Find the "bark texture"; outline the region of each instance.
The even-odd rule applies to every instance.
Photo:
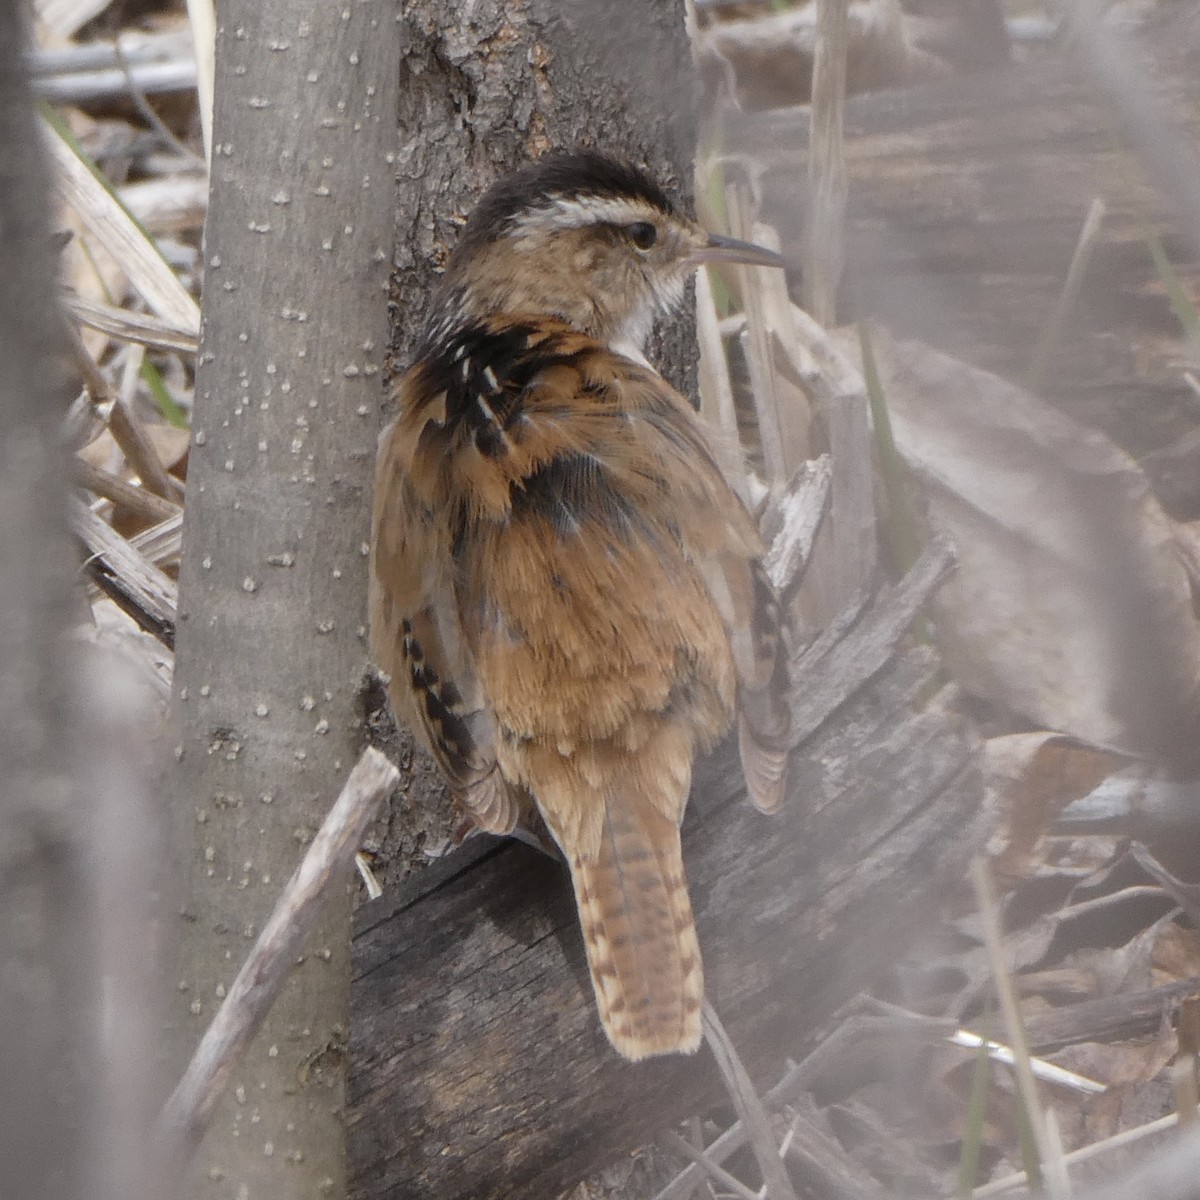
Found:
[[[84,935],[85,912],[79,798],[72,790],[68,766],[74,743],[70,734],[64,638],[69,622],[73,566],[67,530],[64,484],[67,468],[57,426],[66,409],[61,328],[54,298],[46,167],[23,63],[23,6],[0,5],[0,362],[0,698],[0,1055],[0,1171],[7,1192],[36,1200],[66,1200],[89,1191],[82,1135],[84,1085],[91,1077],[84,1027],[97,995]]]
[[[176,710],[179,742],[172,845],[179,856],[179,963],[172,990],[178,1049],[190,1053],[355,760],[362,738],[356,695],[364,666],[365,545],[386,338],[386,279],[391,247],[398,13],[389,0],[355,0],[300,9],[286,0],[232,0],[219,9],[211,201],[205,240],[204,324],[197,379],[177,635]],[[197,1160],[195,1193],[216,1197],[336,1197],[344,1192],[343,1104],[350,903],[348,887],[338,887],[299,967],[240,1067]]]

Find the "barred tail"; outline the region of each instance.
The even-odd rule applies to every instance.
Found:
[[[678,826],[644,799],[620,797],[607,801],[603,832],[596,856],[588,858],[567,851],[601,1023],[614,1047],[626,1058],[636,1060],[659,1054],[695,1052],[700,1042],[703,985],[700,955],[683,867]]]

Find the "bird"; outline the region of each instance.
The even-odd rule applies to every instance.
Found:
[[[776,812],[786,791],[789,718],[784,628],[756,523],[728,481],[727,457],[690,403],[649,364],[645,348],[656,317],[679,306],[692,271],[716,260],[780,267],[780,255],[758,246],[708,232],[682,212],[649,172],[596,150],[546,155],[503,177],[479,199],[433,293],[413,362],[393,386],[397,415],[381,436],[376,468],[369,567],[369,641],[395,716],[430,753],[473,826],[501,835],[540,817],[570,871],[600,1023],[611,1044],[627,1060],[695,1051],[700,1043],[703,971],[681,853],[680,829],[696,760],[735,726],[749,797],[764,812]]]

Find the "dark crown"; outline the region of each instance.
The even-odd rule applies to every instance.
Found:
[[[642,170],[594,151],[580,151],[549,155],[506,176],[485,193],[473,212],[464,230],[455,258],[467,255],[503,236],[521,214],[552,206],[557,201],[596,197],[600,199],[627,199],[647,203],[665,215],[676,215],[675,206],[657,182]]]

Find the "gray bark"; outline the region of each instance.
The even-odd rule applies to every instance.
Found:
[[[213,1013],[355,759],[363,736],[355,698],[366,660],[363,628],[370,475],[380,410],[382,361],[386,347],[386,273],[391,241],[397,76],[396,6],[384,0],[298,7],[285,0],[233,0],[220,6],[211,200],[205,242],[204,324],[197,378],[177,634],[176,711],[179,762],[174,777],[173,844],[180,881],[177,972],[171,980],[175,1050],[181,1066]],[[343,1107],[350,902],[348,886],[338,886],[296,972],[234,1076],[232,1097],[219,1109],[197,1159],[195,1193],[215,1197],[335,1197],[344,1193]]]
[[[33,1200],[66,1200],[88,1191],[82,1134],[84,1085],[91,1076],[85,1024],[94,1003],[96,982],[84,940],[83,862],[78,808],[67,766],[73,749],[64,638],[69,623],[72,570],[65,506],[66,457],[58,440],[58,424],[65,413],[63,346],[54,298],[46,170],[21,54],[24,38],[22,5],[0,4],[0,342],[0,683],[0,1040],[0,1173],[6,1192]]]

